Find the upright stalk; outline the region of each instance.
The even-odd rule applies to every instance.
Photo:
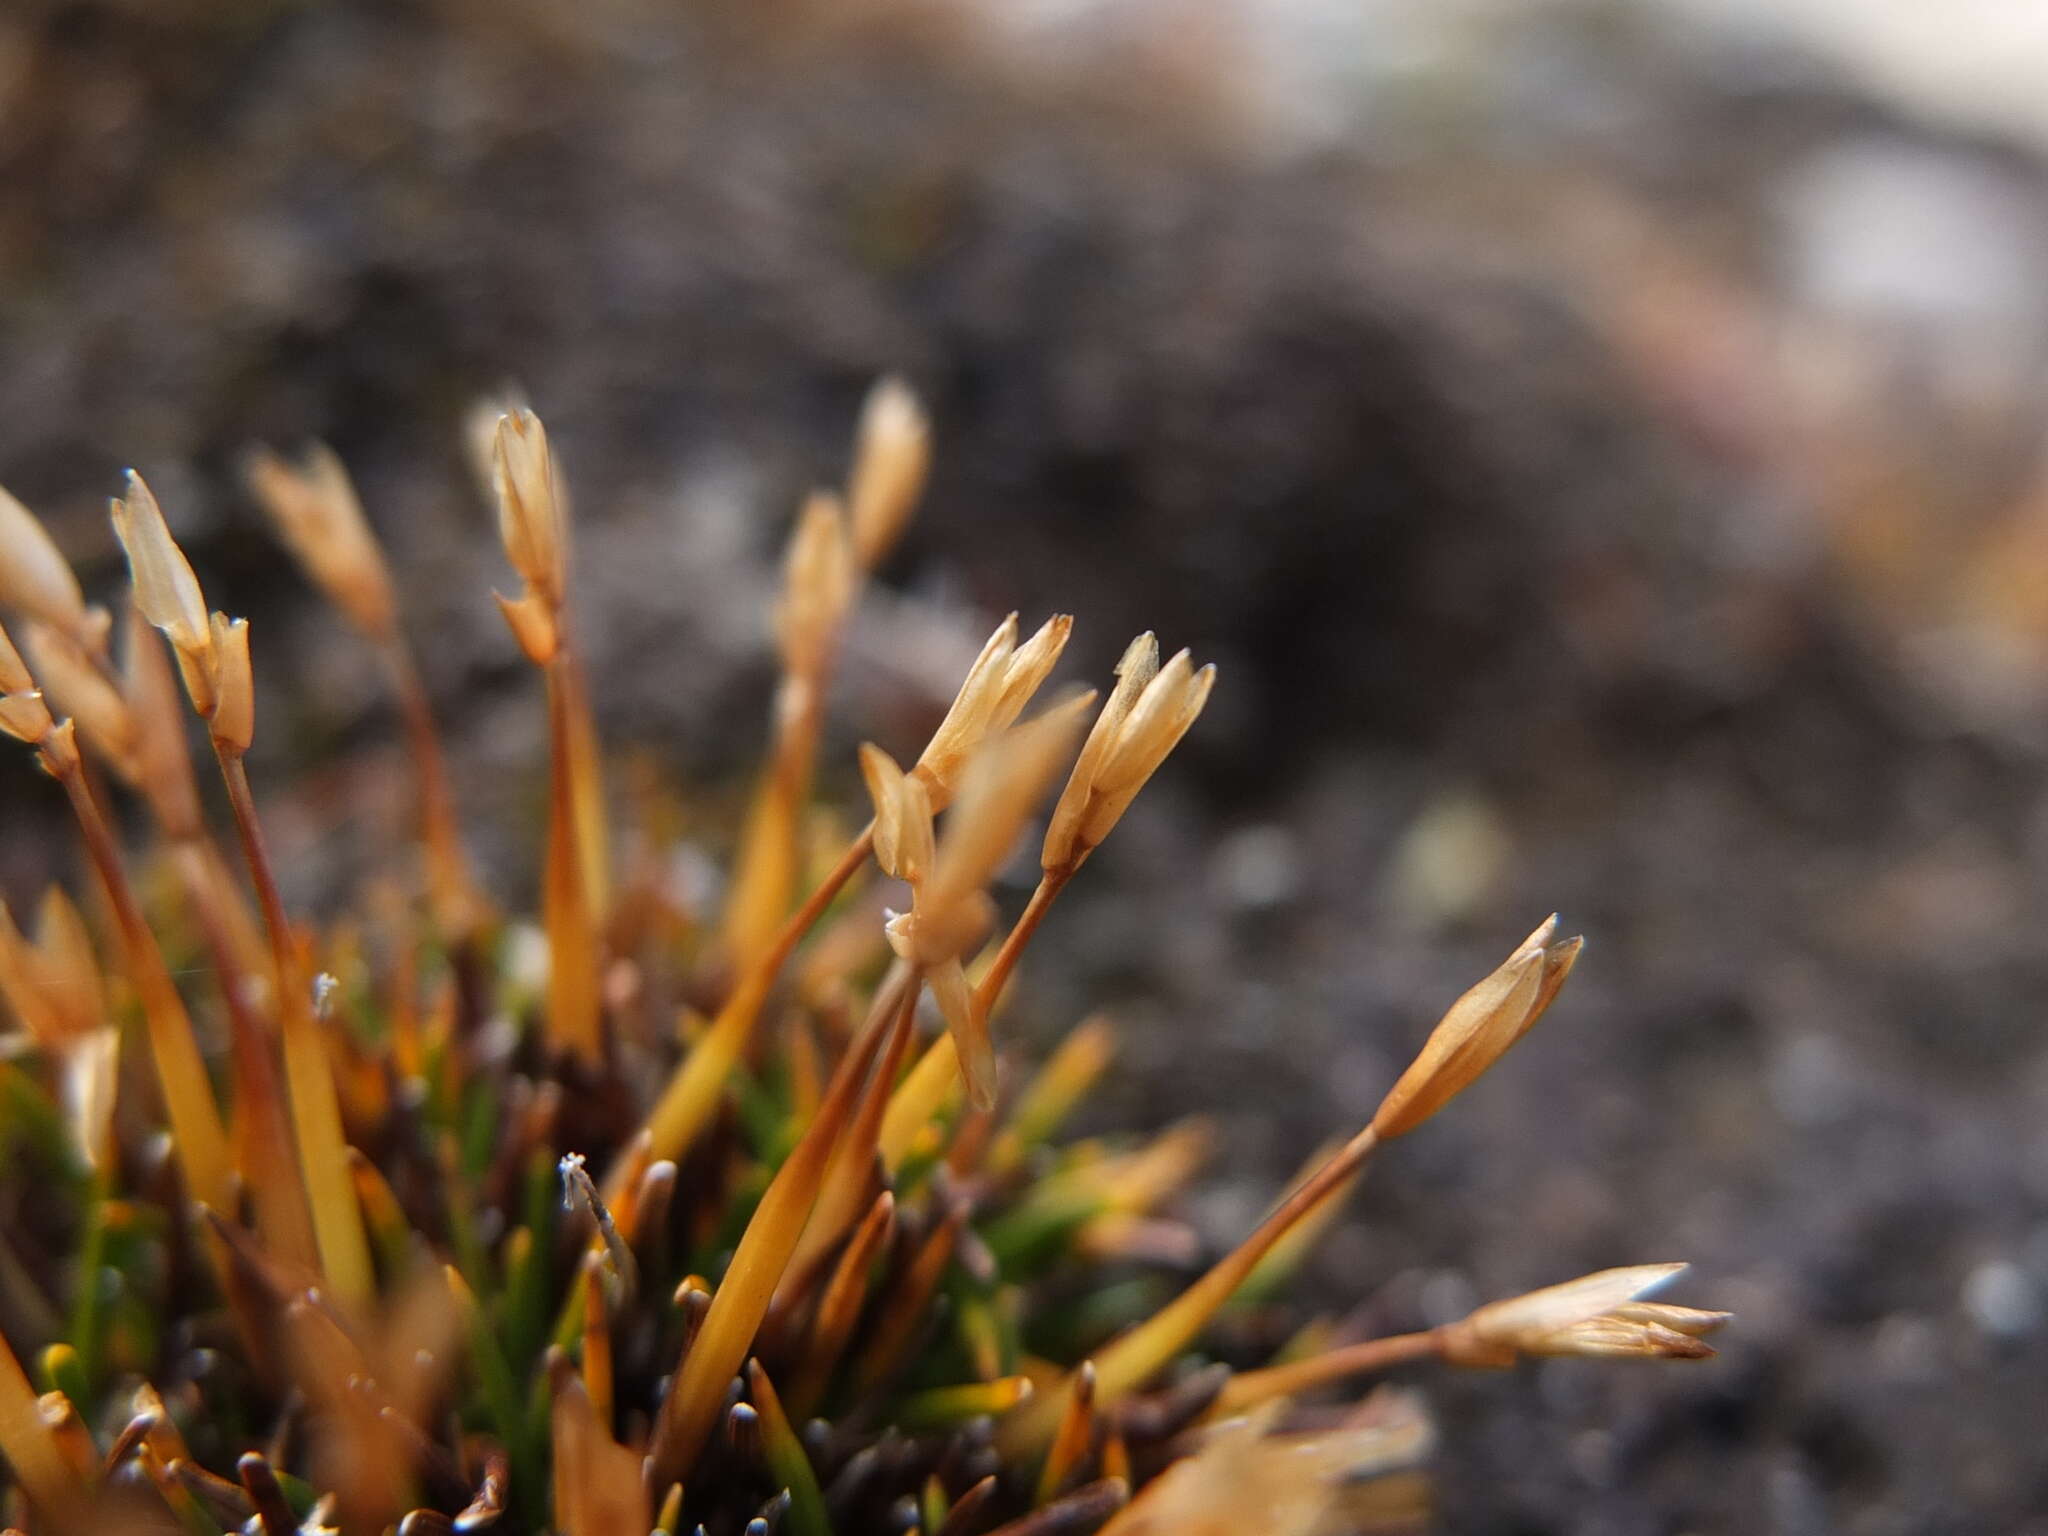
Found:
[[[171,1124],[174,1146],[189,1195],[221,1211],[233,1210],[234,1187],[227,1139],[191,1022],[151,928],[147,925],[122,863],[118,844],[87,782],[76,752],[44,752],[44,760],[66,791],[97,877],[115,920],[126,965],[144,1012],[151,1050]]]
[[[374,1284],[367,1239],[348,1166],[346,1143],[330,1059],[313,1012],[308,979],[302,976],[296,946],[258,817],[241,755],[215,746],[236,828],[266,924],[279,984],[284,1063],[296,1142],[310,1204],[321,1267],[335,1294],[349,1307],[362,1307],[372,1299]]]

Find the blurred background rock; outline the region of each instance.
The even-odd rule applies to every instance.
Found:
[[[1719,1363],[1647,1373],[1559,1364],[1501,1379],[1438,1380],[1442,1523],[1461,1532],[2006,1532],[2048,1507],[2038,1419],[2048,1350],[2048,965],[2041,939],[2048,829],[2048,238],[2048,13],[2020,4],[1206,0],[674,5],[664,0],[442,0],[437,4],[12,0],[0,13],[0,474],[104,583],[112,575],[103,503],[126,462],[149,474],[215,596],[254,620],[263,677],[258,769],[299,898],[336,906],[401,822],[406,784],[370,664],[285,565],[233,478],[245,443],[325,437],[347,458],[394,556],[489,864],[507,891],[531,879],[540,704],[488,601],[501,570],[459,453],[459,416],[478,393],[517,378],[550,424],[579,503],[581,605],[613,739],[732,784],[765,733],[768,575],[802,489],[837,476],[857,400],[877,371],[902,370],[931,402],[941,445],[932,495],[842,667],[838,727],[906,749],[979,633],[1006,608],[1077,613],[1076,669],[1097,677],[1139,627],[1223,667],[1211,713],[1051,924],[1017,1018],[1042,1036],[1099,1001],[1130,1023],[1122,1119],[1220,1110],[1224,1174],[1198,1217],[1235,1228],[1322,1136],[1355,1120],[1445,1002],[1555,906],[1593,945],[1568,1000],[1509,1066],[1379,1171],[1315,1264],[1314,1293],[1399,1324],[1616,1262],[1691,1257],[1697,1298],[1742,1314]],[[19,897],[70,862],[49,791],[9,760],[0,878]]]

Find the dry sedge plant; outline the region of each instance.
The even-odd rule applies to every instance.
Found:
[[[885,381],[869,400],[844,493],[814,495],[796,522],[775,621],[784,674],[721,913],[699,914],[673,894],[655,829],[614,855],[588,677],[574,642],[568,498],[542,423],[520,405],[479,413],[472,445],[518,590],[497,600],[546,697],[550,784],[537,923],[506,917],[474,884],[433,724],[378,545],[334,456],[250,458],[248,483],[304,567],[389,673],[418,775],[418,847],[361,917],[320,929],[285,908],[245,758],[257,729],[249,625],[211,607],[148,486],[133,474],[111,508],[131,580],[110,609],[93,606],[33,515],[0,491],[0,723],[64,788],[90,888],[46,894],[28,922],[0,907],[0,985],[15,1020],[0,1059],[0,1444],[5,1522],[28,1531],[746,1533],[1314,1532],[1397,1527],[1416,1518],[1430,1429],[1413,1394],[1360,1384],[1415,1360],[1500,1368],[1526,1356],[1697,1358],[1723,1315],[1643,1299],[1681,1266],[1619,1268],[1489,1306],[1428,1332],[1364,1339],[1312,1324],[1274,1358],[1244,1360],[1243,1301],[1286,1278],[1383,1144],[1417,1130],[1498,1060],[1554,1003],[1580,952],[1550,918],[1444,1014],[1403,1076],[1294,1181],[1254,1232],[1207,1267],[1171,1202],[1198,1168],[1206,1137],[1190,1123],[1135,1142],[1059,1141],[1061,1123],[1114,1060],[1112,1026],[1085,1020],[1034,1072],[1006,1056],[992,1023],[1023,954],[1064,890],[1202,712],[1215,673],[1138,636],[1107,689],[1040,705],[1071,623],[999,624],[920,752],[861,749],[865,826],[824,857],[812,789],[834,658],[864,577],[889,550],[922,491],[927,424],[907,388]],[[1007,921],[989,886],[1042,817],[1037,889]],[[893,883],[890,913],[855,892],[872,862]],[[135,798],[140,841],[117,833],[116,791]],[[226,837],[201,812],[208,792],[226,806]]]

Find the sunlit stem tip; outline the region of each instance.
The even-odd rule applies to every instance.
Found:
[[[1496,970],[1458,999],[1445,1014],[1416,1058],[1386,1096],[1375,1114],[1373,1125],[1383,1139],[1392,1139],[1415,1129],[1479,1077],[1541,1018],[1564,984],[1584,944],[1581,938],[1554,940],[1558,919],[1553,913]]]
[[[1670,1263],[1616,1268],[1480,1308],[1461,1321],[1442,1330],[1442,1355],[1452,1364],[1504,1367],[1523,1355],[1639,1358],[1705,1358],[1715,1353],[1701,1338],[1725,1324],[1733,1314],[1642,1301],[1682,1273],[1687,1265]]]

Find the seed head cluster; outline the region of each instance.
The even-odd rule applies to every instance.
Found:
[[[1105,692],[1050,690],[1073,620],[998,624],[927,741],[859,749],[866,799],[830,849],[816,783],[833,671],[861,591],[922,497],[931,431],[912,391],[888,379],[867,400],[844,487],[813,493],[794,523],[773,622],[781,666],[762,769],[736,826],[721,909],[707,912],[673,886],[657,823],[618,840],[574,605],[570,497],[542,422],[519,403],[476,412],[470,446],[518,590],[496,601],[545,698],[548,794],[534,911],[479,884],[386,561],[342,463],[325,449],[247,457],[250,494],[389,679],[417,781],[417,838],[355,916],[318,926],[287,911],[245,759],[258,732],[250,625],[211,606],[148,484],[133,472],[109,511],[128,564],[127,590],[95,605],[31,511],[0,490],[1,726],[60,784],[84,856],[85,890],[46,892],[29,924],[0,912],[0,1523],[31,1533],[456,1533],[1120,1536],[1406,1529],[1423,1516],[1431,1425],[1414,1392],[1363,1383],[1415,1362],[1498,1369],[1530,1356],[1698,1359],[1726,1315],[1644,1299],[1684,1266],[1618,1268],[1493,1304],[1423,1332],[1374,1337],[1316,1321],[1261,1359],[1242,1320],[1332,1223],[1378,1148],[1421,1127],[1499,1060],[1554,1004],[1580,953],[1551,917],[1446,1012],[1379,1105],[1362,1106],[1236,1248],[1211,1256],[1173,1210],[1208,1144],[1196,1122],[1130,1140],[1064,1140],[1061,1126],[1115,1061],[1115,1027],[1091,1016],[1033,1069],[996,1027],[1014,975],[1056,902],[1202,714],[1216,670],[1137,636]],[[1042,819],[1036,889],[1009,917],[991,890]]]

